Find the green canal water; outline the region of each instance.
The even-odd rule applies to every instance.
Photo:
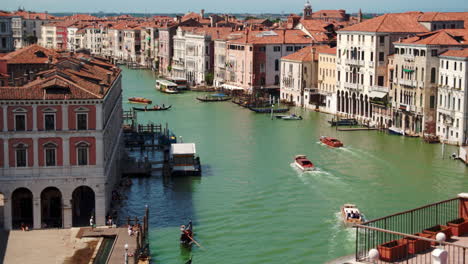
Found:
[[[449,155],[457,150],[447,146],[443,160],[441,145],[426,144],[419,139],[394,136],[375,131],[339,132],[329,126],[327,122],[331,116],[301,109],[293,110],[305,118],[301,121],[271,120],[268,115],[256,114],[231,103],[201,103],[194,98],[201,93],[188,92],[176,95],[165,95],[154,89],[155,78],[150,71],[123,69],[124,107],[128,110],[132,105],[125,100],[133,95],[151,98],[154,103],[174,106],[170,111],[139,113],[139,122],[168,123],[170,128],[186,142],[195,142],[203,165],[203,177],[180,178],[164,181],[158,175],[148,179],[135,180],[127,195],[124,210],[127,214],[141,215],[145,204],[149,205],[151,214],[150,247],[153,259],[158,263],[185,263],[190,253],[180,249],[178,239],[180,225],[193,218],[196,233],[195,237],[205,249],[194,247],[192,251],[193,263],[321,263],[354,252],[354,232],[342,226],[339,215],[340,206],[346,203],[356,203],[368,220],[432,202],[453,197],[458,193],[468,191],[468,169],[460,162],[449,159]],[[312,173],[299,173],[291,164],[295,154],[306,154],[320,170]],[[343,149],[332,149],[317,143],[320,135],[336,136],[346,144]]]

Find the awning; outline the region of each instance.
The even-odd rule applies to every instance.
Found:
[[[408,69],[403,69],[404,72],[408,72],[409,73],[414,72],[414,70]]]
[[[232,90],[244,90],[244,88],[232,85],[224,84],[222,84],[221,87],[225,89]]]
[[[372,91],[369,96],[371,98],[384,98],[387,94],[386,92],[374,91]]]

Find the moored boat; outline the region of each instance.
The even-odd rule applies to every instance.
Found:
[[[272,111],[272,109],[270,108],[260,108],[248,107],[249,109],[250,110],[257,113],[271,113]],[[273,113],[284,113],[290,110],[287,108],[273,108]]]
[[[343,147],[343,143],[337,139],[336,138],[321,136],[320,138],[320,142],[334,148]]]
[[[204,97],[197,97],[196,99],[202,102],[220,102],[232,100],[230,99],[232,98],[224,94],[209,94],[211,95],[207,95]]]
[[[131,97],[127,99],[129,100],[129,101],[133,103],[134,103],[151,104],[152,102],[151,100],[146,98],[140,97]]]
[[[302,120],[302,116],[298,116],[294,114],[290,114],[292,115],[287,115],[280,118],[283,120]]]
[[[303,171],[310,171],[315,170],[315,167],[313,163],[304,155],[296,155],[295,158],[295,162],[294,162],[297,167]]]
[[[362,224],[363,222],[363,217],[361,213],[357,207],[353,204],[344,204],[341,208],[341,213],[343,221],[346,226],[351,226],[355,224]]]
[[[175,83],[166,80],[162,80],[156,80],[156,84],[155,87],[162,92],[170,94],[176,94],[180,92],[177,88],[178,88],[178,85]]]
[[[389,129],[388,127],[388,133],[394,135],[403,135],[404,137],[405,133],[404,130],[394,127],[390,127]]]
[[[143,108],[133,107],[134,110],[139,111],[162,111],[169,110],[172,106],[173,105],[168,106],[168,107],[156,105],[157,106],[150,107],[152,108],[146,108],[148,107]]]
[[[350,119],[343,119],[337,120],[333,119],[329,121],[328,121],[331,125],[332,126],[349,126],[358,125],[358,123],[356,119],[352,119],[352,118]]]

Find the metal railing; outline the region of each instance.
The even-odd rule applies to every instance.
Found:
[[[382,252],[388,247],[388,243],[392,244],[396,248],[401,245],[400,249],[392,249],[395,256],[395,260],[412,260],[420,262],[406,262],[409,263],[430,263],[430,255],[425,257],[425,253],[430,252],[436,244],[433,236],[427,235],[427,229],[444,226],[449,222],[460,218],[460,198],[453,198],[414,209],[394,214],[384,217],[368,221],[360,225],[356,225],[356,260],[361,261],[367,259],[369,250],[373,248],[378,249],[381,256],[382,263],[390,263],[394,262],[382,257]],[[465,252],[467,248],[449,243],[445,242],[441,245],[451,254],[451,258],[459,258],[463,257],[463,262],[465,259]],[[417,244],[425,250],[415,253],[414,246],[414,240],[421,241]],[[466,263],[454,261],[448,263]],[[424,261],[427,257],[429,262]],[[406,246],[402,245],[406,242]]]

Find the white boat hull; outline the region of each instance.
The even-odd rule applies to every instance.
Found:
[[[303,171],[311,171],[315,170],[315,167],[310,167],[306,168],[304,167],[296,161],[295,162],[295,166],[302,170]]]

